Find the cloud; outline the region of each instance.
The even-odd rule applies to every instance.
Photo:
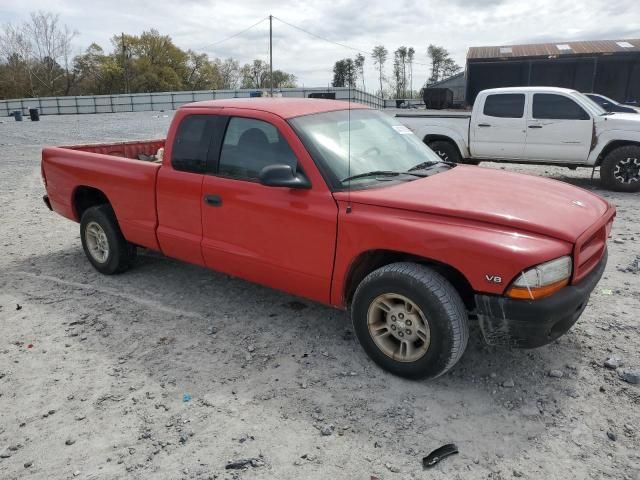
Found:
[[[460,65],[464,65],[467,48],[473,46],[594,39],[640,38],[640,1],[622,0],[612,3],[602,0],[529,0],[459,0],[441,1],[397,0],[392,3],[380,0],[335,0],[330,2],[315,0],[245,0],[241,2],[225,0],[189,0],[178,2],[163,0],[92,0],[59,0],[52,4],[49,0],[3,0],[0,4],[0,23],[20,21],[27,18],[30,11],[55,9],[62,21],[80,32],[75,46],[79,52],[95,41],[109,51],[111,37],[122,32],[137,33],[153,28],[171,36],[181,48],[203,49],[212,56],[237,58],[243,64],[255,58],[268,59],[268,22],[264,22],[245,33],[227,41],[213,45],[271,14],[316,35],[369,53],[375,45],[384,44],[391,53],[400,45],[413,46],[416,51],[416,61],[424,65],[414,65],[414,88],[420,86],[429,74],[427,48],[430,43],[445,46]],[[305,86],[327,85],[331,80],[333,63],[340,58],[353,57],[356,52],[311,36],[274,19],[274,67],[294,73]],[[369,57],[365,63],[366,85],[377,85],[377,75]],[[387,64],[387,74],[391,75],[391,59]]]

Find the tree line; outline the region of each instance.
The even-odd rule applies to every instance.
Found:
[[[416,52],[413,47],[400,46],[393,53],[392,72],[391,76],[387,76],[385,66],[389,56],[389,52],[385,46],[379,45],[374,47],[370,55],[377,73],[378,81],[376,94],[382,97],[409,98],[416,98],[420,93],[414,89],[413,67]],[[359,52],[354,59],[346,58],[336,61],[334,65],[332,86],[337,87],[357,87],[361,84],[364,89],[364,69],[365,57]],[[430,61],[431,73],[429,77],[423,84],[423,88],[450,77],[460,72],[461,68],[451,57],[449,52],[443,47],[430,44],[427,49],[427,55]]]
[[[61,22],[58,15],[39,11],[31,14],[29,20],[21,24],[5,24],[0,31],[0,98],[158,92],[165,91],[250,88],[269,88],[269,63],[258,59],[243,65],[235,58],[211,58],[205,53],[182,49],[175,45],[170,37],[153,29],[138,35],[125,34],[115,35],[111,38],[111,48],[108,52],[94,42],[78,55],[74,55],[72,43],[79,33]],[[273,70],[273,88],[296,87],[296,75],[279,70]]]

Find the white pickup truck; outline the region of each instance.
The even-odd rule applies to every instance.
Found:
[[[640,114],[609,113],[583,94],[569,89],[550,87],[512,87],[484,90],[478,94],[471,112],[417,112],[397,113],[396,117],[444,159],[452,162],[477,163],[484,160],[521,163],[562,165],[574,169],[578,167],[599,167],[602,183],[608,189],[626,192],[640,192]]]

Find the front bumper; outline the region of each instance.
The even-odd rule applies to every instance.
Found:
[[[595,268],[578,284],[565,287],[549,297],[538,300],[515,300],[503,296],[485,295],[475,295],[477,314],[482,332],[486,342],[491,345],[506,345],[522,348],[534,348],[550,343],[568,331],[578,319],[586,307],[590,295],[603,274],[607,261],[607,250]]]

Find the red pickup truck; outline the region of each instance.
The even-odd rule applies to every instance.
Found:
[[[177,110],[166,140],[43,148],[42,173],[47,192],[44,203],[59,214],[80,223],[80,236],[87,258],[98,271],[107,274],[120,273],[132,266],[138,246],[349,311],[356,334],[365,351],[382,367],[398,375],[413,378],[438,377],[458,362],[467,345],[469,319],[477,319],[486,342],[521,347],[540,347],[565,333],[578,319],[603,272],[607,257],[606,244],[615,214],[615,208],[595,194],[553,180],[444,162],[397,120],[381,112],[345,102],[311,99],[235,99],[188,104]]]

